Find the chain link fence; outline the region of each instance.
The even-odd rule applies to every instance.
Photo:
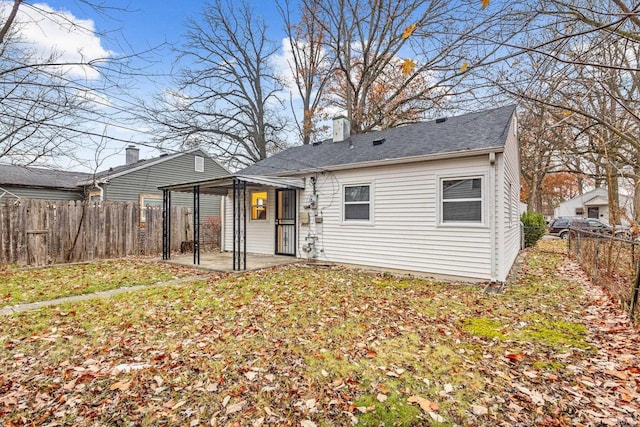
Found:
[[[633,323],[637,325],[640,320],[640,316],[638,312],[638,296],[640,281],[640,239],[626,239],[613,237],[609,235],[576,229],[571,229],[568,236],[568,254],[576,259],[590,276],[593,282],[603,286],[609,293],[629,315]]]

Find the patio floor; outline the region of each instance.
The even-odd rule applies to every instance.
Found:
[[[163,261],[170,263],[192,267],[210,271],[225,272],[234,272],[233,267],[233,252],[215,252],[205,253],[201,252],[199,265],[193,263],[193,253],[174,255],[172,254],[169,260]],[[282,265],[303,262],[305,261],[297,257],[256,254],[247,253],[247,271],[256,270]]]

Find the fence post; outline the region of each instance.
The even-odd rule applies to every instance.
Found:
[[[637,266],[636,273],[636,277],[634,283],[634,287],[632,293],[629,311],[630,320],[633,322],[634,320],[634,315],[637,304],[638,297],[640,286],[640,260]]]
[[[579,258],[580,254],[580,234],[577,230],[576,232],[576,257]]]
[[[594,262],[594,266],[593,283],[597,283],[598,278],[599,258],[600,241],[599,237],[596,241],[595,256]]]

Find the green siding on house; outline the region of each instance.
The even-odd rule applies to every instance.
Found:
[[[83,200],[83,194],[81,190],[76,191],[46,188],[28,188],[8,186],[0,186],[0,195],[2,195],[5,190],[17,196],[22,199],[58,200]],[[16,200],[11,194],[5,194],[0,201]]]
[[[162,162],[155,164],[115,177],[108,179],[108,184],[104,184],[104,200],[115,201],[131,201],[138,202],[140,194],[163,194],[157,187],[177,183],[195,181],[214,178],[227,175],[227,171],[204,153],[197,151],[174,157]],[[220,196],[202,195],[200,200],[201,212],[201,217],[214,216],[220,216]],[[193,194],[172,193],[172,205],[177,206],[193,207]],[[204,172],[195,172],[195,156],[204,157]]]

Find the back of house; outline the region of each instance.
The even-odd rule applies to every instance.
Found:
[[[223,201],[223,250],[233,251],[245,244],[247,252],[286,255],[320,261],[344,263],[469,280],[505,281],[520,248],[519,197],[519,150],[516,131],[515,106],[499,108],[359,135],[348,135],[349,123],[342,118],[334,122],[334,139],[285,150],[247,168],[232,177],[244,190],[240,193],[229,191]],[[209,185],[223,187],[230,184],[219,180]],[[246,226],[238,218],[247,217]]]

